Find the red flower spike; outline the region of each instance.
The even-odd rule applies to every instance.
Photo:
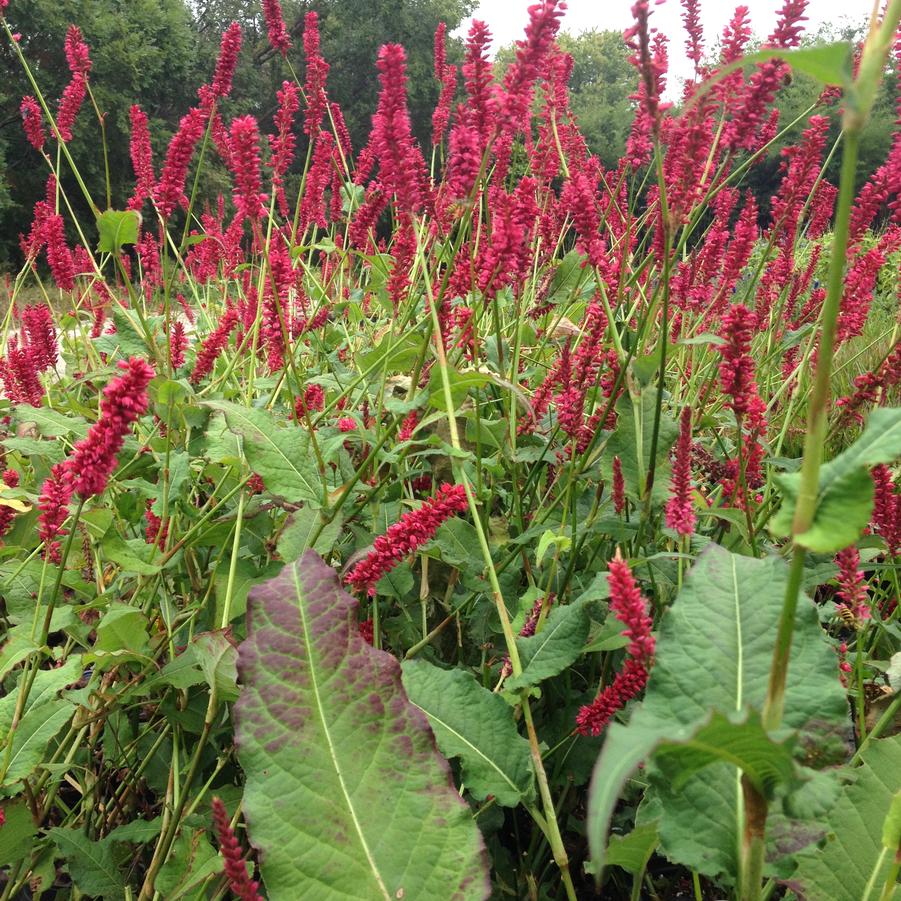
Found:
[[[871,613],[868,601],[868,595],[865,576],[860,570],[860,556],[856,547],[851,546],[839,552],[834,559],[840,570],[837,577],[838,589],[837,593],[843,602],[837,605],[839,611],[846,611],[850,616],[856,625],[870,618]]]
[[[68,508],[73,492],[71,481],[66,462],[53,465],[50,476],[43,483],[38,502],[39,514],[38,518],[39,536],[44,545],[44,557],[54,563],[60,564],[60,544],[58,539],[66,535],[63,526],[68,516]]]
[[[692,444],[691,415],[691,408],[687,406],[682,411],[680,422],[680,433],[676,446],[673,465],[671,485],[671,495],[666,507],[666,525],[683,537],[690,536],[694,531],[696,520],[692,496],[691,473],[691,448]]]
[[[429,499],[417,510],[406,513],[382,535],[375,539],[373,550],[344,577],[345,584],[374,596],[376,583],[403,559],[433,538],[439,526],[447,519],[468,509],[464,486],[444,483],[435,496]]]
[[[0,539],[8,531],[17,513],[13,508],[4,505],[0,505]],[[14,488],[18,486],[20,478],[19,473],[13,469],[6,469],[2,475],[2,480],[5,486],[9,488]]]
[[[283,17],[280,0],[262,0],[262,7],[270,45],[284,57],[292,45]]]
[[[304,133],[313,138],[319,133],[328,102],[326,91],[326,80],[329,69],[329,65],[320,53],[320,39],[318,15],[315,11],[308,11],[305,17],[304,23],[303,44],[306,63],[304,94],[306,101],[306,108],[304,120]]]
[[[264,901],[258,892],[259,884],[249,878],[241,847],[231,826],[227,811],[221,799],[214,797],[211,803],[214,827],[217,835],[224,863],[224,870],[228,881],[229,887],[236,897],[242,901]]]
[[[37,152],[42,150],[45,140],[42,111],[34,96],[24,96],[20,106],[20,111],[23,121],[23,126],[27,139]]]
[[[139,106],[133,105],[130,109],[131,132],[130,143],[130,154],[136,180],[134,193],[128,204],[129,209],[140,210],[145,200],[152,195],[156,179],[153,168],[151,143],[147,116]]]
[[[618,456],[614,456],[612,467],[613,471],[612,482],[612,496],[615,513],[620,516],[624,513],[626,504],[624,479],[621,460]]]
[[[132,357],[127,361],[121,360],[118,365],[124,373],[110,382],[103,391],[99,420],[90,430],[86,438],[76,443],[74,451],[65,463],[72,480],[73,489],[83,498],[102,493],[117,464],[117,456],[131,427],[146,410],[149,402],[147,386],[156,373],[146,361],[138,357]]]
[[[212,91],[215,96],[221,98],[226,97],[231,93],[233,78],[242,42],[241,26],[236,22],[232,22],[225,31],[222,36],[219,56],[216,64],[212,86]]]
[[[641,594],[629,567],[617,550],[617,555],[610,563],[608,569],[608,582],[610,590],[610,608],[627,628],[623,632],[630,640],[623,668],[611,684],[601,691],[592,703],[581,708],[576,717],[576,730],[584,735],[598,735],[617,711],[644,689],[648,679],[648,672],[652,664],[655,642],[651,633],[652,621],[648,613],[648,603]]]

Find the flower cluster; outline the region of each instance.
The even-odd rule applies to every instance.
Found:
[[[402,560],[434,537],[439,526],[447,519],[468,509],[464,486],[444,483],[432,498],[428,499],[419,509],[405,514],[382,535],[376,538],[372,551],[345,576],[344,582],[357,590],[375,595],[377,582]]]
[[[219,797],[213,797],[211,804],[214,825],[224,863],[224,868],[230,890],[241,901],[264,901],[258,891],[259,885],[248,876],[240,845],[231,826],[228,814],[224,804]]]
[[[610,563],[608,569],[608,583],[610,591],[610,608],[626,627],[623,634],[630,640],[627,650],[627,659],[612,683],[602,690],[593,701],[579,710],[576,720],[576,730],[583,735],[599,735],[618,710],[644,689],[652,663],[656,640],[651,633],[652,621],[648,614],[648,603],[641,594],[629,567],[617,551],[617,555]]]

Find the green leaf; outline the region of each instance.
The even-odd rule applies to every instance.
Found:
[[[523,669],[519,675],[510,677],[503,683],[506,690],[514,691],[534,685],[561,672],[581,655],[587,639],[590,625],[585,605],[579,602],[553,608],[547,618],[541,631],[533,636],[515,639]]]
[[[146,652],[148,644],[147,619],[142,610],[117,602],[110,607],[97,626],[94,650],[111,653],[126,651],[140,654]]]
[[[818,553],[834,553],[855,543],[869,522],[873,511],[874,488],[869,469],[879,464],[894,462],[901,454],[901,408],[877,408],[870,414],[866,428],[856,442],[821,468],[818,494],[813,521],[808,531],[792,537],[796,544]],[[777,536],[790,536],[801,483],[800,473],[778,474],[775,478],[783,493],[783,503],[771,521],[770,529]]]
[[[237,677],[237,650],[223,631],[197,634],[192,641],[195,651],[195,656],[207,682],[221,700],[230,701],[238,698]]]
[[[708,721],[711,709],[738,715],[747,708],[761,709],[766,695],[773,644],[788,579],[787,563],[775,556],[761,560],[734,555],[717,546],[708,547],[691,570],[681,591],[660,622],[655,660],[643,704],[634,711],[629,727],[611,726],[593,778],[589,804],[589,837],[596,866],[601,857],[611,808],[601,805],[601,798],[615,798],[620,787],[653,745],[655,735],[666,737]],[[672,860],[712,876],[736,872],[741,791],[735,764],[717,763],[675,788],[656,764],[645,768],[660,808],[659,832],[662,851]],[[822,632],[815,606],[804,596],[799,600],[786,693],[785,724],[798,731],[798,741],[816,765],[827,765],[843,758],[846,750],[847,708],[843,689],[835,676],[835,656]],[[619,733],[618,747],[627,746],[620,756],[607,749]]]
[[[105,838],[104,842],[126,842],[142,844],[154,839],[160,834],[162,825],[162,817],[158,816],[151,820],[136,819],[121,825],[112,830]]]
[[[58,849],[60,856],[64,857],[75,885],[86,895],[119,901],[125,896],[125,882],[118,866],[113,849],[108,843],[91,840],[79,830],[59,827],[48,830],[48,834]]]
[[[162,868],[156,881],[155,888],[168,901],[189,897],[194,898],[198,897],[197,890],[208,877],[222,871],[223,862],[210,843],[205,830],[201,829],[190,830],[186,828],[180,831],[170,855]]]
[[[450,389],[451,398],[454,410],[459,410],[471,389],[481,387],[490,382],[492,378],[487,374],[475,371],[460,372],[449,366],[446,370]],[[447,407],[441,371],[438,367],[433,367],[430,376],[429,389],[429,404],[439,411],[447,412]]]
[[[481,686],[472,674],[460,669],[444,670],[425,661],[411,660],[402,664],[403,685],[411,702],[427,716],[440,750],[446,757],[459,757],[463,767],[462,780],[467,790],[478,800],[483,800],[492,794],[501,806],[514,806],[533,795],[533,770],[528,740],[518,733],[514,720],[514,710],[500,696]]]
[[[298,559],[304,551],[311,548],[321,555],[326,556],[331,552],[341,532],[342,518],[339,510],[332,520],[324,525],[321,532],[313,543],[312,539],[314,533],[321,523],[321,516],[318,510],[305,506],[289,516],[277,542],[277,551],[284,563],[292,563]]]
[[[794,70],[808,75],[825,85],[834,85],[841,86],[849,83],[851,76],[851,45],[847,42],[835,42],[788,50],[774,48],[761,51],[747,58],[746,61],[759,60],[763,61],[769,58],[778,58],[788,63]]]
[[[20,720],[13,735],[8,768],[0,783],[5,786],[27,777],[44,761],[48,746],[74,714],[74,706],[65,700],[54,700],[33,708]]]
[[[861,756],[862,765],[856,769],[846,767],[842,770],[854,779],[844,789],[828,816],[829,833],[822,847],[808,849],[798,854],[798,865],[788,882],[795,892],[805,898],[835,901],[860,901],[864,896],[867,883],[872,877],[875,890],[869,897],[878,898],[885,880],[893,856],[887,853],[882,860],[884,823],[895,802],[901,763],[901,734],[887,739],[873,741]]]
[[[147,356],[148,348],[145,338],[139,331],[139,324],[119,307],[115,306],[112,311],[112,319],[117,331],[111,334],[105,333],[92,340],[94,347],[97,351],[111,355],[118,353],[119,357],[126,358],[133,356]]]
[[[81,677],[83,668],[80,656],[73,654],[62,666],[39,670],[31,687],[23,714],[33,709],[56,699],[59,693],[68,685],[75,682]],[[6,734],[12,725],[15,709],[18,702],[18,691],[12,691],[0,700],[0,735]]]
[[[66,414],[44,407],[36,408],[22,403],[13,409],[13,420],[22,427],[32,423],[43,437],[53,438],[74,435],[78,438],[84,438],[88,432],[88,425],[82,417]]]
[[[359,356],[358,360],[362,372],[369,372],[377,368],[387,373],[395,373],[400,372],[408,374],[412,369],[422,352],[424,340],[423,336],[416,332],[409,331],[399,336],[390,334],[385,336],[372,350]]]
[[[35,457],[45,460],[51,465],[61,461],[65,458],[65,448],[58,442],[49,441],[25,437],[9,437],[0,442],[8,451],[16,452],[24,456]]]
[[[366,644],[358,633],[355,612],[358,603],[341,589],[336,573],[309,550],[299,563],[285,568],[280,576],[251,592],[248,639],[239,647],[239,667],[244,688],[235,708],[239,759],[246,775],[244,806],[251,842],[262,852],[261,867],[269,899],[277,901],[311,894],[322,901],[444,897],[487,898],[489,887],[481,837],[469,811],[452,786],[448,766],[438,753],[424,717],[405,699],[397,659]]]
[[[633,874],[639,874],[643,872],[658,843],[656,823],[652,822],[641,826],[637,826],[627,835],[623,836],[615,835],[611,836],[606,856],[606,866],[618,866]]]
[[[435,535],[434,544],[437,548],[443,561],[452,566],[470,568],[480,560],[480,549],[477,532],[472,524],[460,517],[452,517],[441,525]]]
[[[714,711],[708,719],[690,726],[676,726],[672,723],[636,722],[638,715],[627,727],[615,722],[610,726],[592,780],[589,803],[589,838],[592,849],[592,868],[598,873],[606,863],[603,841],[606,831],[599,833],[592,828],[599,822],[608,823],[625,782],[641,761],[653,758],[663,781],[669,780],[673,791],[678,792],[690,781],[691,777],[715,763],[727,763],[736,774],[739,768],[765,796],[771,797],[777,785],[791,785],[795,780],[795,767],[790,742],[775,742],[767,734],[756,712],[747,713]]]
[[[565,553],[571,548],[572,540],[570,536],[563,534],[556,534],[551,530],[545,530],[541,536],[536,549],[536,563],[539,567],[543,559],[549,549],[553,544],[560,552]]]
[[[308,435],[304,429],[297,427],[281,428],[271,412],[211,399],[204,404],[222,413],[230,431],[243,439],[243,451],[250,469],[262,477],[268,493],[294,502],[306,499],[312,506],[322,502],[321,483],[315,460],[310,451]]]
[[[30,855],[34,837],[38,830],[28,806],[24,799],[9,803],[4,803],[3,807],[5,819],[4,825],[0,829],[0,867],[7,868]]]
[[[136,211],[130,210],[121,211],[111,210],[106,210],[97,217],[97,223],[99,235],[98,252],[118,255],[124,245],[128,244],[133,245],[137,243],[140,217]]]

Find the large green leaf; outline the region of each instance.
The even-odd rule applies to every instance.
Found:
[[[602,856],[609,815],[621,786],[654,745],[653,735],[668,737],[707,721],[711,710],[739,713],[749,707],[761,709],[766,693],[772,649],[788,576],[787,565],[777,556],[759,560],[735,555],[713,545],[700,556],[672,607],[663,617],[657,643],[656,659],[643,704],[636,710],[628,727],[611,726],[594,774],[589,805],[589,835],[596,864]],[[650,816],[659,817],[660,848],[673,860],[712,875],[735,872],[742,803],[739,772],[733,763],[717,763],[675,786],[671,782],[675,770],[667,765],[647,767],[657,802]],[[835,675],[835,658],[820,628],[816,608],[803,596],[798,607],[786,695],[785,724],[798,730],[798,743],[814,763],[832,763],[844,753],[847,717],[846,697]]]
[[[451,897],[467,899],[486,898],[489,890],[481,837],[467,807],[453,787],[447,762],[439,755],[425,717],[409,703],[402,689],[399,664],[392,656],[374,649],[358,635],[355,601],[341,589],[336,574],[309,550],[298,563],[285,568],[278,578],[254,589],[250,595],[248,639],[239,648],[239,667],[244,687],[236,708],[238,754],[246,776],[244,806],[250,840],[261,852],[261,870],[270,900],[314,896],[322,901]]]
[[[870,414],[866,428],[857,441],[821,468],[817,501],[813,522],[806,532],[792,537],[795,542],[817,553],[834,553],[856,542],[869,522],[873,511],[874,486],[868,470],[878,464],[894,462],[901,454],[901,408],[877,408]],[[799,473],[779,474],[777,481],[783,493],[783,503],[771,521],[770,527],[774,534],[786,537],[790,534],[798,498],[801,477]]]
[[[463,783],[476,799],[482,800],[493,794],[498,804],[513,807],[533,793],[533,772],[528,740],[518,733],[513,716],[513,708],[498,695],[479,685],[472,673],[459,669],[444,670],[425,661],[411,660],[402,664],[403,683],[411,702],[427,716],[440,749],[445,756],[460,758],[463,765]]]
[[[321,482],[314,457],[310,452],[308,435],[303,428],[290,426],[282,428],[271,412],[212,399],[205,404],[222,413],[229,430],[243,439],[243,451],[250,469],[261,476],[268,493],[293,501],[305,500],[312,504],[322,503]]]
[[[891,738],[873,742],[862,756],[862,764],[858,769],[842,768],[854,780],[846,785],[828,818],[829,833],[822,847],[807,849],[799,855],[797,869],[788,882],[801,900],[860,901],[867,883],[872,877],[883,848],[883,826],[901,777],[901,734]],[[880,895],[893,854],[886,854],[875,875],[872,899]]]
[[[505,688],[512,691],[534,685],[561,672],[578,658],[584,649],[589,632],[590,624],[584,603],[577,602],[569,605],[559,606],[552,610],[540,632],[532,636],[516,639],[523,671],[517,676],[510,676],[505,683]]]

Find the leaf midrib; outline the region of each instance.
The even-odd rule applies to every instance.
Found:
[[[305,608],[302,600],[303,594],[299,578],[297,567],[292,566],[292,575],[295,586],[297,604],[306,647],[313,695],[335,773],[350,816],[374,878],[385,900],[391,901],[391,897],[385,885],[364,835],[341,771],[333,740],[326,719],[321,697],[316,670],[312,653],[312,643]]]
[[[468,739],[440,718],[414,702],[410,701],[411,704],[425,714],[429,719],[434,721],[439,724],[477,754],[481,758],[492,767],[517,794],[522,795],[522,789],[513,782],[507,774],[489,757]]]

